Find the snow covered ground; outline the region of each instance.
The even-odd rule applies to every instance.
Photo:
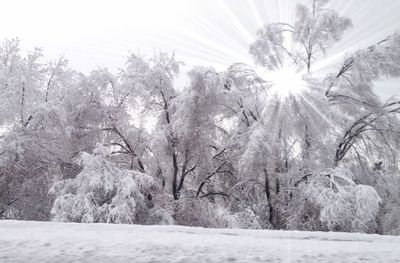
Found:
[[[44,222],[0,221],[0,263],[15,262],[119,262],[197,262],[313,262],[386,262],[400,262],[400,237],[359,234],[286,231],[250,230],[207,229],[175,226],[149,226],[98,224],[81,224]]]

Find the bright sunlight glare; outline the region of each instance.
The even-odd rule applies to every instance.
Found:
[[[258,73],[261,78],[266,81],[271,85],[268,90],[268,94],[277,96],[282,99],[286,98],[290,96],[295,96],[300,94],[306,88],[306,84],[304,80],[304,76],[303,72],[299,72],[294,67],[286,66],[276,71],[270,71],[260,70]]]

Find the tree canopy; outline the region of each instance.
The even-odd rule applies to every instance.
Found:
[[[24,56],[20,53],[18,40],[5,40],[0,47],[0,219],[54,220],[69,222],[97,222],[143,224],[177,224],[208,227],[227,227],[350,231],[392,234],[400,234],[400,172],[399,168],[400,130],[400,100],[394,97],[384,103],[374,91],[375,80],[400,77],[400,35],[395,33],[363,50],[345,56],[337,71],[322,77],[313,76],[313,66],[352,26],[351,20],[325,7],[329,0],[313,0],[297,7],[295,24],[273,23],[261,27],[248,51],[257,65],[263,69],[262,75],[254,66],[236,62],[221,73],[210,67],[195,67],[187,73],[180,71],[182,63],[172,54],[157,52],[150,58],[135,54],[129,56],[123,68],[116,75],[104,68],[99,68],[86,75],[71,69],[67,59],[61,57],[54,61],[44,61],[41,50],[36,49]],[[179,74],[187,74],[190,81],[184,89],[177,89],[176,78]],[[284,83],[268,80],[277,73],[283,74]],[[288,66],[293,68],[293,76],[283,70]]]

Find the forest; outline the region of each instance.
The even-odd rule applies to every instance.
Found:
[[[83,74],[71,68],[67,58],[47,61],[38,47],[24,55],[18,39],[5,39],[0,46],[0,219],[94,223],[197,226],[211,228],[236,228],[358,232],[400,235],[400,98],[381,99],[374,89],[377,80],[400,77],[400,33],[394,33],[362,50],[347,54],[331,73],[324,75],[313,74],[313,67],[352,27],[351,19],[325,7],[329,0],[314,0],[296,6],[296,20],[295,24],[275,23],[267,24],[257,31],[256,38],[249,48],[249,54],[254,60],[254,66],[236,62],[220,73],[211,67],[198,66],[185,73],[181,71],[183,63],[174,54],[157,51],[151,57],[132,52],[116,74],[105,68],[94,69],[90,74]],[[178,74],[187,74],[190,81],[183,89],[176,84]],[[269,76],[278,76],[275,81],[270,81]]]

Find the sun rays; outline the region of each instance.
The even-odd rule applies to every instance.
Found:
[[[257,74],[271,86],[268,90],[268,95],[275,96],[282,100],[290,96],[296,96],[306,89],[306,83],[304,80],[304,74],[291,66],[285,66],[278,70],[272,71],[266,71],[263,69],[258,67],[256,70]]]
[[[108,1],[101,1],[88,0],[83,3],[77,0],[56,4],[51,0],[23,1],[7,1],[2,9],[7,10],[0,18],[0,23],[6,25],[0,34],[2,38],[10,38],[19,37],[24,49],[28,50],[36,46],[41,47],[51,55],[56,57],[61,53],[65,52],[74,67],[87,73],[95,67],[106,65],[113,70],[120,68],[128,50],[151,54],[155,50],[175,51],[179,59],[186,62],[188,67],[196,65],[213,65],[219,70],[225,70],[230,64],[240,62],[250,64],[252,60],[248,53],[249,44],[255,39],[256,30],[262,25],[273,22],[281,22],[292,23],[294,19],[294,6],[299,2],[303,3],[307,0],[200,0],[151,0],[147,1],[135,0],[116,0],[112,6]],[[366,47],[400,28],[398,16],[400,9],[400,1],[386,0],[334,0],[327,7],[337,10],[341,14],[353,18],[354,28],[344,36],[343,40],[327,54],[326,61],[321,59],[321,64],[316,65],[316,70],[325,72],[334,68],[335,64],[344,56],[344,50],[351,51]],[[17,20],[12,16],[15,12],[27,20]],[[27,6],[22,11],[19,6]],[[58,40],[53,40],[56,32]],[[74,19],[69,19],[73,13]],[[24,21],[31,21],[27,25]]]

